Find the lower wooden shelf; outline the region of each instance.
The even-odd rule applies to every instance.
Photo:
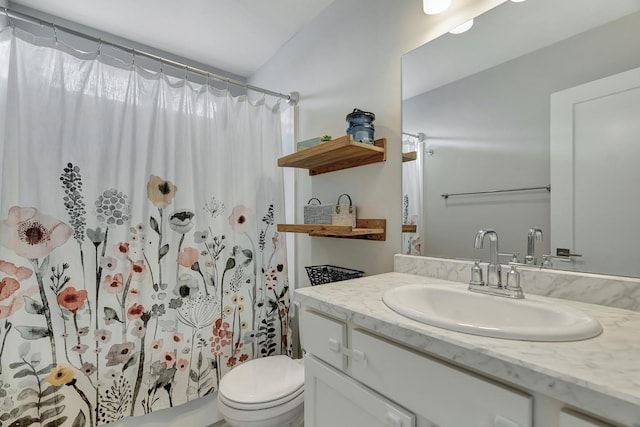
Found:
[[[417,232],[417,225],[415,224],[403,224],[402,227],[402,232],[405,233],[413,233]]]
[[[316,237],[325,237],[372,240],[379,241],[386,241],[386,219],[357,219],[355,228],[348,226],[341,226],[325,224],[278,224],[278,232],[287,232],[304,233]]]

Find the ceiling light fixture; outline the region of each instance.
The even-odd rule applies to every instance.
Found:
[[[474,20],[472,19],[451,30],[449,32],[453,34],[459,34],[463,33],[467,31],[473,26]]]
[[[451,0],[423,0],[423,9],[425,14],[432,15],[438,14],[444,11],[449,8],[451,4]]]
[[[515,3],[527,1],[525,0],[510,0],[513,2],[517,2]]]

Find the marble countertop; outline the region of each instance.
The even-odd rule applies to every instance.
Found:
[[[382,295],[386,290],[406,284],[433,283],[457,284],[455,282],[403,273],[388,273],[379,275],[296,290],[293,298],[304,308],[311,308],[361,327],[393,340],[474,371],[534,392],[543,394],[595,415],[634,427],[640,427],[640,313],[617,308],[565,300],[555,301],[582,310],[597,318],[604,328],[603,334],[589,340],[569,342],[532,342],[491,338],[450,331],[417,322],[395,313],[382,302]],[[536,296],[530,298],[545,298]]]

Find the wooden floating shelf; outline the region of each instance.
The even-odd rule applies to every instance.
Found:
[[[415,151],[410,151],[412,152],[408,152],[402,153],[402,162],[404,162],[413,161],[417,159],[417,152]]]
[[[386,147],[387,143],[386,138],[375,140],[373,144],[362,143],[353,141],[351,135],[346,135],[327,142],[299,151],[278,159],[278,166],[283,167],[293,167],[307,169],[309,170],[309,175],[315,175],[374,163],[386,161]]]
[[[403,224],[402,227],[402,232],[407,233],[416,233],[417,231],[417,225],[415,224]]]
[[[386,241],[386,219],[356,219],[356,228],[349,226],[341,226],[325,224],[278,224],[278,232],[287,232],[304,233],[310,236],[321,237],[326,237],[373,240],[378,241]]]

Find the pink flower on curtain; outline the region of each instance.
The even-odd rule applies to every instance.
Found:
[[[13,263],[2,260],[0,260],[0,272],[2,272],[8,275],[10,275],[15,276],[18,270],[18,267],[14,264]]]
[[[106,291],[112,294],[117,294],[123,291],[124,287],[124,276],[120,273],[113,275],[106,275],[104,279],[104,286]]]
[[[158,208],[166,208],[172,201],[177,191],[177,187],[171,182],[152,174],[147,185],[147,194],[150,201]]]
[[[100,267],[104,268],[110,271],[112,271],[116,269],[118,263],[118,259],[108,256],[101,257],[101,258],[99,263]]]
[[[167,352],[162,356],[161,360],[161,364],[166,368],[170,368],[174,366],[176,361],[176,356],[175,352]]]
[[[151,347],[153,351],[158,351],[162,349],[163,344],[164,340],[162,339],[157,339],[152,342],[152,346]]]
[[[26,259],[37,259],[47,255],[56,248],[64,244],[73,234],[73,229],[66,224],[48,215],[40,214],[36,208],[14,206],[9,210],[7,219],[0,221],[0,244]]]
[[[177,369],[181,371],[185,371],[189,365],[189,361],[186,359],[182,358],[180,359],[179,359],[176,365]]]
[[[0,301],[4,301],[13,295],[20,287],[20,282],[10,277],[4,277],[0,282]]]
[[[5,319],[11,316],[19,310],[25,305],[25,296],[30,296],[36,292],[36,288],[29,288],[31,289],[22,290],[15,292],[12,296],[8,301],[8,304],[0,305],[0,319]]]
[[[74,287],[66,287],[57,297],[57,301],[59,305],[65,308],[75,314],[82,306],[87,299],[87,291],[83,290],[78,290]]]
[[[229,217],[229,223],[231,227],[234,231],[241,232],[245,232],[249,231],[250,227],[250,220],[251,210],[243,205],[238,205],[233,208],[231,213]]]
[[[128,294],[127,299],[128,301],[132,301],[136,299],[138,297],[139,293],[140,292],[136,289],[130,289]]]
[[[191,268],[199,260],[199,252],[197,249],[190,247],[186,247],[178,254],[177,259],[177,263],[182,266],[187,268]]]
[[[146,277],[147,273],[147,269],[144,260],[140,260],[132,263],[131,267],[132,269],[132,280],[138,282],[139,282],[143,281]]]

